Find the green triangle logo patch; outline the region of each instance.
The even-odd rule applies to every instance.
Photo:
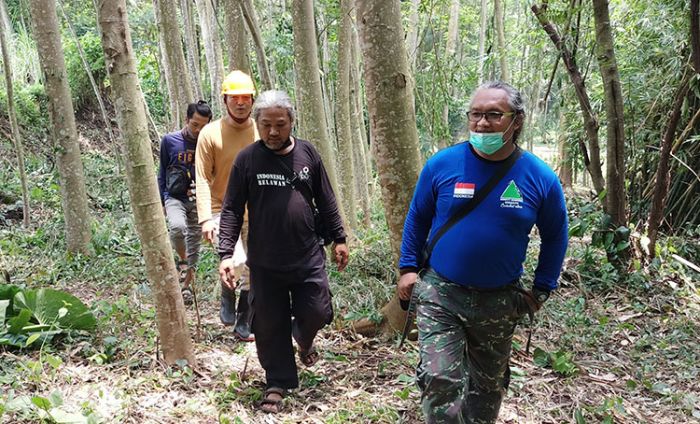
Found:
[[[506,188],[502,194],[500,198],[501,201],[522,202],[523,198],[517,186],[513,180],[511,180]]]

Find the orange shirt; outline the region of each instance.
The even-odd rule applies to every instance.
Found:
[[[242,149],[255,142],[260,137],[254,122],[251,117],[246,123],[240,124],[235,123],[231,125],[228,120],[222,118],[206,125],[199,134],[195,156],[196,178],[196,198],[199,224],[212,218],[213,214],[220,213],[232,166],[238,154]]]

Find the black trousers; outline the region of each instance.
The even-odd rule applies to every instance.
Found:
[[[252,326],[259,360],[266,373],[266,386],[287,389],[299,387],[298,376],[292,343],[292,336],[301,350],[309,350],[318,331],[333,320],[333,312],[327,275],[322,261],[317,266],[289,271],[280,271],[252,266],[250,268],[251,280],[250,301],[253,312]]]

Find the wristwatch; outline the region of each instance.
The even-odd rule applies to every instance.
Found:
[[[535,299],[539,304],[543,304],[549,297],[551,292],[549,291],[543,290],[536,287],[532,289],[532,293]]]

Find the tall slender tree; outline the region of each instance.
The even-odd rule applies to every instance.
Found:
[[[182,46],[182,37],[178,20],[175,0],[153,0],[159,34],[163,48],[164,72],[168,87],[171,113],[171,130],[178,128],[182,125],[185,119],[183,106],[195,100],[190,75],[188,71]]]
[[[666,205],[670,182],[670,170],[669,163],[672,146],[682,112],[682,107],[686,98],[692,73],[689,66],[676,91],[674,98],[674,102],[668,122],[661,141],[661,147],[656,175],[656,181],[652,203],[648,219],[649,257],[654,258],[656,254],[655,249],[658,234],[658,230]]]
[[[5,78],[8,112],[12,134],[13,142],[17,159],[18,171],[20,179],[23,207],[23,226],[28,227],[30,223],[30,207],[26,171],[24,161],[23,144],[14,106],[13,84],[11,60],[11,55],[8,47],[9,43],[7,41],[10,33],[8,25],[9,21],[5,19],[4,9],[6,10],[4,0],[0,0],[0,46],[3,62]]]
[[[242,0],[223,0],[221,3],[223,7],[226,25],[225,35],[225,39],[228,49],[228,70],[231,71],[238,69],[246,73],[250,74],[250,62],[248,56],[248,42],[245,21],[242,9]]]
[[[460,0],[451,0],[445,54],[445,61],[448,71],[447,71],[449,80],[452,80],[452,75],[458,62],[455,57],[458,45],[460,6]],[[439,142],[441,147],[445,147],[452,144],[452,140],[449,123],[449,100],[453,97],[454,90],[451,84],[447,88],[447,95],[448,99],[444,102],[442,115],[443,125],[445,129],[445,136]]]
[[[422,163],[419,152],[413,93],[413,84],[407,54],[405,48],[399,0],[387,0],[379,2],[370,0],[356,0],[356,9],[363,55],[367,101],[374,147],[374,153],[382,191],[386,218],[390,233],[390,240],[394,261],[398,263],[404,221]],[[399,305],[398,298],[395,294],[390,302],[381,309],[385,318],[385,328],[401,329],[405,315]]]
[[[340,0],[340,23],[338,31],[338,74],[336,96],[336,121],[339,154],[338,161],[341,178],[342,199],[344,203],[344,208],[347,213],[348,225],[353,229],[357,229],[357,221],[355,179],[356,178],[353,167],[354,146],[352,134],[350,104],[352,100],[350,96],[350,73],[352,48],[351,27],[351,0]]]
[[[480,17],[478,57],[478,66],[477,70],[478,80],[478,85],[481,85],[484,81],[484,66],[486,59],[486,40],[488,17],[488,0],[481,0]]]
[[[319,70],[318,47],[314,22],[313,0],[292,0],[292,15],[294,43],[294,53],[297,77],[297,91],[301,98],[301,107],[299,113],[303,126],[298,128],[301,136],[309,139],[318,148],[328,172],[329,178],[334,189],[338,193],[339,186],[337,177],[335,152],[332,146],[326,121]],[[345,213],[341,206],[341,214],[345,219]]]
[[[409,57],[409,61],[412,71],[415,71],[417,61],[419,54],[419,21],[420,23],[419,12],[420,0],[410,0],[410,8],[408,29],[406,38],[407,50]]]
[[[185,47],[185,53],[188,69],[192,77],[193,93],[197,100],[204,99],[199,60],[199,47],[195,35],[196,31],[191,6],[191,0],[180,0],[180,7],[183,23],[183,31]]]
[[[51,132],[55,144],[60,178],[61,194],[64,216],[67,250],[72,253],[89,253],[89,245],[91,234],[90,228],[91,224],[86,190],[84,173],[72,101],[61,40],[55,0],[36,0],[30,2],[30,11],[34,25],[34,32],[42,70],[44,77],[44,86],[48,101],[52,125]]]
[[[507,57],[508,59],[505,37],[505,13],[502,0],[494,0],[494,24],[496,35],[500,66],[500,79],[507,82],[510,82],[510,72]]]
[[[162,211],[157,184],[153,170],[154,166],[148,133],[148,127],[140,90],[125,0],[97,0],[97,13],[106,65],[113,88],[114,103],[127,157],[127,179],[136,228],[141,244],[146,266],[146,270],[155,298],[157,323],[164,359],[170,365],[179,360],[186,360],[192,367],[196,365],[182,298],[179,288],[178,275],[172,256],[172,252]]]
[[[620,77],[616,59],[608,5],[608,0],[593,0],[593,4],[596,33],[596,53],[602,78],[605,97],[605,105],[607,124],[606,185],[605,209],[615,227],[627,226],[625,176],[625,160],[624,155],[625,143],[623,99],[620,81]]]
[[[371,176],[368,157],[363,111],[361,100],[362,93],[360,81],[359,52],[359,44],[356,32],[351,28],[352,38],[350,80],[350,109],[353,144],[353,166],[356,185],[356,192],[359,199],[363,213],[363,222],[366,227],[371,226],[371,194],[369,189]]]
[[[218,99],[221,85],[224,75],[223,60],[222,55],[221,44],[216,17],[213,9],[211,0],[195,0],[200,20],[200,25],[209,76],[210,86],[210,105],[215,116],[219,116],[222,111],[221,103]]]
[[[584,79],[577,64],[574,56],[566,45],[557,27],[548,19],[544,5],[532,5],[531,9],[547,34],[560,53],[575,91],[581,109],[584,127],[588,141],[588,146],[582,139],[579,144],[585,167],[589,172],[596,193],[601,194],[605,188],[605,178],[603,177],[598,134],[599,124],[586,89]]]
[[[256,58],[258,66],[258,70],[262,83],[264,89],[271,89],[275,87],[275,80],[268,64],[268,58],[265,51],[261,33],[252,0],[240,0],[243,13],[256,50]]]

